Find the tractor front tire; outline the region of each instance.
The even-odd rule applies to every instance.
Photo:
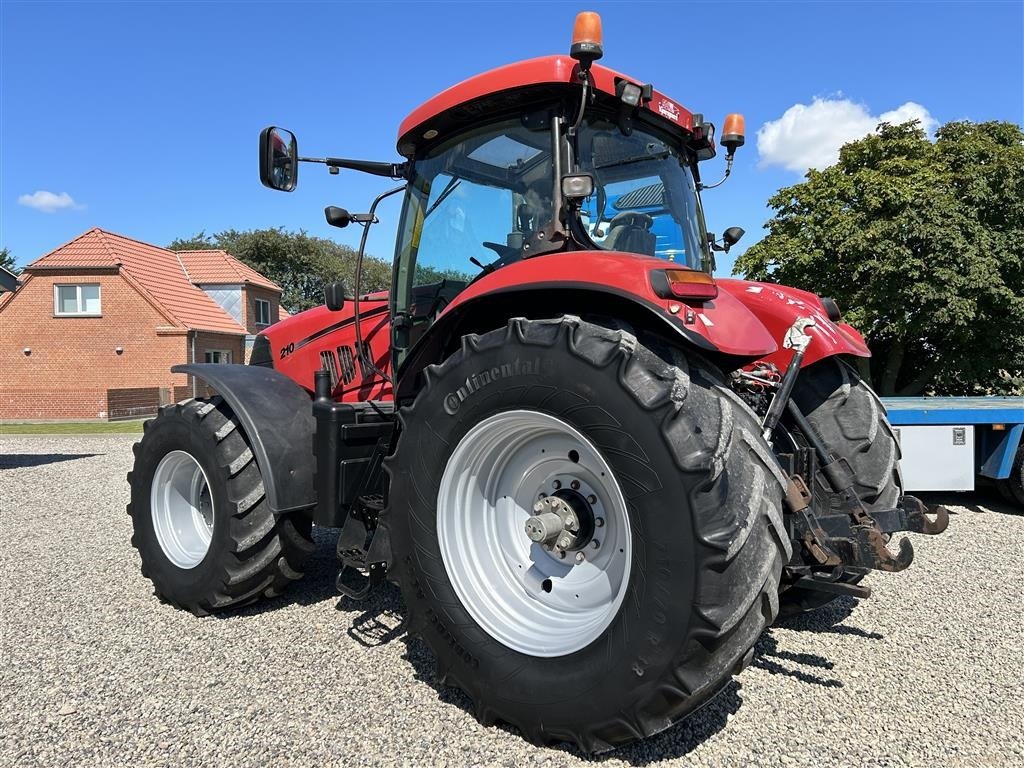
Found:
[[[801,371],[792,396],[797,405],[819,435],[836,454],[847,460],[854,476],[855,489],[869,511],[894,508],[902,493],[902,478],[899,467],[900,452],[899,445],[883,405],[871,388],[847,362],[831,356]],[[803,588],[787,588],[784,582],[779,616],[785,617],[820,608],[838,599],[835,594]],[[840,577],[845,583],[855,584],[861,581],[867,572],[851,568]],[[816,488],[816,494],[825,490]]]
[[[570,741],[586,752],[600,752],[661,731],[706,702],[751,660],[756,639],[777,614],[778,580],[791,551],[780,508],[785,482],[751,412],[722,382],[711,366],[681,354],[668,363],[624,331],[607,329],[569,316],[554,320],[512,319],[505,328],[463,338],[462,348],[440,365],[428,367],[414,404],[401,410],[397,450],[386,464],[391,481],[388,507],[380,518],[392,541],[393,570],[407,603],[410,633],[419,635],[436,655],[439,681],[465,691],[482,723],[510,722],[533,743]],[[578,514],[579,549],[561,554],[525,532],[553,497],[567,501]]]
[[[311,518],[300,513],[275,516],[267,503],[261,474],[248,442],[231,409],[218,397],[208,401],[194,399],[161,408],[156,418],[146,422],[143,439],[134,445],[135,463],[128,477],[132,495],[127,510],[134,524],[132,543],[140,553],[143,575],[152,581],[156,595],[167,602],[200,616],[280,594],[288,584],[301,577],[304,563],[314,546],[311,536]]]

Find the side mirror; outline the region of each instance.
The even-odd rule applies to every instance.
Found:
[[[330,311],[338,311],[342,309],[345,303],[345,297],[344,284],[339,281],[324,285],[325,304]]]
[[[328,206],[324,211],[326,220],[329,225],[340,228],[345,228],[353,219],[352,215],[345,209],[334,206]]]
[[[730,248],[738,242],[746,232],[741,227],[730,227],[723,232],[722,238],[725,252],[728,252]]]
[[[727,154],[731,157],[735,152],[737,148],[745,143],[745,120],[743,115],[739,113],[731,113],[726,117],[720,143],[727,148]]]
[[[272,126],[261,131],[259,142],[260,180],[263,185],[272,189],[289,192],[294,190],[297,184],[298,163],[297,140],[292,132]]]

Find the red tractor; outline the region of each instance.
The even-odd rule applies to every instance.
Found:
[[[704,229],[699,162],[715,156],[714,126],[645,83],[593,63],[602,55],[598,16],[579,15],[569,55],[533,59],[486,72],[445,91],[415,110],[398,130],[399,163],[299,157],[293,134],[270,127],[260,137],[261,180],[272,189],[293,190],[301,161],[400,179],[362,215],[328,207],[329,223],[364,227],[359,262],[380,199],[403,194],[390,292],[364,294],[357,269],[351,297],[337,283],[326,287],[326,304],[276,324],[257,338],[250,365],[178,365],[219,394],[162,408],[136,448],[129,509],[143,570],[162,599],[200,615],[276,595],[302,575],[314,525],[338,528],[339,591],[357,600],[386,578],[401,586],[409,631],[423,638],[437,657],[439,679],[468,693],[482,722],[511,722],[533,742],[569,741],[596,752],[659,732],[706,702],[751,660],[757,637],[780,613],[814,608],[842,595],[867,597],[861,578],[870,570],[900,571],[912,562],[911,543],[887,546],[894,531],[941,532],[949,518],[901,491],[898,443],[876,396],[848,361],[870,352],[833,302],[798,289],[712,277],[713,252],[730,247],[743,231],[730,229],[720,242]],[[742,116],[729,115],[721,140],[729,162],[744,140]]]

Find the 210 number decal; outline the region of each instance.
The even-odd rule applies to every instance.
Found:
[[[280,348],[280,357],[279,359],[283,360],[294,352],[295,348],[294,342],[284,347]]]

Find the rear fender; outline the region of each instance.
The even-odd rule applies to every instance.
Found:
[[[569,251],[518,261],[474,281],[447,306],[441,316],[459,311],[461,307],[486,295],[553,290],[588,292],[598,303],[587,308],[587,314],[602,310],[608,296],[616,296],[643,307],[658,318],[657,323],[671,327],[673,333],[699,348],[737,357],[759,358],[776,350],[777,342],[750,311],[730,294],[721,291],[716,299],[690,305],[676,299],[666,299],[658,296],[652,285],[652,273],[681,266],[665,260],[625,253],[601,251]],[[568,312],[555,307],[556,311],[545,316],[549,317]]]
[[[793,350],[782,348],[781,342],[787,331],[799,317],[812,317],[816,324],[807,330],[814,340],[808,347],[800,367],[806,367],[827,357],[838,355],[850,355],[860,357],[870,357],[871,353],[860,333],[850,325],[830,320],[820,298],[813,293],[785,286],[731,279],[716,280],[722,293],[728,293],[753,313],[779,344],[778,349],[762,358],[784,371],[793,356]]]
[[[315,504],[313,440],[315,425],[310,394],[287,376],[268,367],[196,363],[173,366],[172,372],[189,374],[203,381],[220,394],[232,409],[246,435],[254,457],[260,470],[268,503],[274,513],[282,513],[309,508]]]
[[[548,318],[566,314],[585,316],[598,315],[619,321],[635,328],[643,328],[697,351],[727,368],[736,368],[762,355],[743,346],[742,353],[725,352],[709,340],[706,335],[686,326],[660,307],[628,293],[593,284],[545,282],[506,288],[468,298],[460,295],[458,304],[449,306],[412,348],[399,368],[398,385],[399,401],[415,396],[418,384],[416,374],[428,365],[441,362],[458,347],[462,336],[473,333],[483,333],[502,326],[512,317]],[[759,323],[754,327],[762,333],[761,341],[770,352],[776,348]],[[739,303],[729,297],[727,301],[734,304],[745,315],[750,315]],[[701,326],[706,332],[710,326]],[[730,358],[728,365],[723,358]]]

